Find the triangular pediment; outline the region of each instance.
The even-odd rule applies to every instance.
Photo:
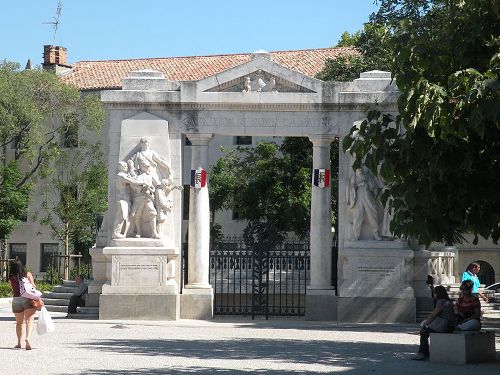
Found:
[[[233,92],[248,93],[318,93],[321,89],[321,81],[304,75],[280,65],[264,57],[258,57],[246,63],[206,78],[198,82],[198,91],[205,92],[210,92],[229,93]]]

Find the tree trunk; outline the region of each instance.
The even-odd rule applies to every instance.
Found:
[[[67,222],[66,224],[66,228],[64,244],[65,248],[65,254],[64,273],[64,280],[69,280],[69,267],[70,263],[69,254],[69,239],[68,228],[69,226]]]
[[[8,239],[4,238],[0,240],[0,259],[7,259],[6,253],[7,245],[7,240]],[[7,263],[3,261],[1,262],[0,263],[0,279],[2,280],[6,280],[7,278],[7,271],[6,273],[7,267]]]

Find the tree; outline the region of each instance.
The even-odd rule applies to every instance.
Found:
[[[247,220],[251,224],[261,221],[272,223],[273,227],[280,233],[293,232],[300,237],[306,237],[309,231],[310,221],[311,176],[312,160],[312,146],[308,138],[285,138],[281,145],[271,142],[261,142],[254,148],[223,149],[225,156],[219,159],[212,168],[210,176],[210,193],[212,217],[215,212],[222,209],[230,209],[237,213],[238,220]],[[338,148],[332,146],[332,153],[337,161]]]
[[[487,0],[461,1],[382,1],[381,11],[372,18],[384,21],[392,33],[390,43],[396,52],[392,72],[401,93],[398,103],[399,115],[396,119],[373,111],[359,128],[353,128],[343,147],[350,150],[357,159],[356,167],[363,161],[375,172],[378,168],[389,189],[383,199],[392,196],[395,213],[391,228],[396,234],[416,238],[420,243],[429,244],[434,241],[450,244],[464,241],[463,233],[473,233],[476,244],[479,235],[497,242],[500,237],[500,197],[498,193],[500,160],[500,83],[499,79],[500,63],[500,3]]]
[[[12,161],[4,167],[0,167],[0,258],[5,258],[6,250],[6,240],[10,234],[20,222],[22,217],[26,215],[31,190],[31,186],[25,185],[21,187],[17,187],[17,183],[22,177],[17,161]]]
[[[67,141],[74,142],[74,136],[79,131],[98,132],[104,122],[104,112],[98,97],[93,95],[81,95],[78,89],[62,82],[55,74],[39,69],[19,71],[19,64],[5,61],[0,63],[0,148],[3,152],[2,159],[4,170],[13,159],[19,167],[16,173],[12,175],[9,183],[21,192],[27,193],[30,185],[34,190],[41,171],[49,167],[51,162],[60,156],[62,147],[68,146]],[[22,210],[18,210],[11,207],[12,202],[4,199],[0,201],[0,212],[25,212],[26,207]],[[9,237],[16,225],[7,225],[3,234],[5,240]],[[20,217],[11,217],[14,223],[19,221]],[[4,150],[13,150],[12,155]]]
[[[61,140],[77,124],[80,130],[99,131],[104,123],[104,112],[98,97],[94,95],[86,95],[82,96],[77,88],[64,83],[53,73],[38,69],[18,71],[18,64],[4,61],[0,66],[0,149],[10,144],[14,150],[14,160],[22,161],[23,169],[23,175],[17,183],[17,187],[32,182],[40,168],[53,160],[61,146]]]
[[[351,81],[359,77],[361,72],[372,70],[389,70],[393,56],[392,48],[388,43],[389,29],[385,26],[375,22],[370,22],[365,24],[362,31],[358,31],[351,35],[347,31],[342,34],[341,38],[335,47],[355,47],[359,50],[360,54],[352,54],[342,55],[335,59],[327,59],[325,66],[316,78],[326,81]]]
[[[44,168],[42,175],[44,197],[42,201],[43,214],[41,219],[41,223],[49,226],[54,237],[64,244],[64,253],[67,257],[75,248],[75,244],[88,244],[87,238],[93,243],[95,238],[96,215],[100,212],[105,212],[107,205],[107,169],[104,162],[100,144],[87,144],[81,142],[78,149],[67,148],[59,150],[59,156],[54,160],[52,168]],[[69,271],[69,259],[66,260],[65,265],[64,279],[68,279]]]

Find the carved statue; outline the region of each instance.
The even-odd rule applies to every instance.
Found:
[[[170,177],[171,171],[170,165],[167,160],[160,155],[151,148],[151,140],[146,137],[140,139],[141,150],[136,153],[132,156],[132,162],[133,160],[135,170],[141,170],[140,165],[141,162],[148,161],[150,166],[150,173],[158,182],[162,179]]]
[[[156,221],[157,229],[157,233],[163,233],[163,225],[167,218],[167,214],[172,210],[173,206],[173,199],[170,197],[171,193],[174,189],[183,190],[183,186],[173,185],[172,178],[168,178],[162,180],[160,185],[157,188],[155,192],[155,202],[157,209],[157,217]]]
[[[141,159],[139,162],[140,173],[135,180],[131,183],[132,207],[130,214],[131,221],[130,231],[136,233],[135,237],[140,238],[143,234],[143,220],[146,221],[150,228],[151,238],[160,238],[157,232],[156,223],[157,210],[154,203],[155,199],[155,187],[160,183],[153,174],[150,163],[147,159]]]
[[[356,169],[355,174],[350,177],[347,195],[347,202],[352,212],[353,221],[352,226],[352,240],[357,241],[360,236],[362,223],[366,221],[375,240],[382,240],[378,233],[379,225],[378,218],[376,194],[378,189],[377,181],[369,169],[364,165],[360,168]]]
[[[129,217],[129,206],[131,201],[130,190],[130,183],[133,183],[134,176],[130,175],[128,166],[126,162],[120,160],[118,167],[118,172],[116,180],[116,189],[117,209],[115,218],[113,234],[112,233],[113,238],[122,238],[126,236],[130,224]]]
[[[242,92],[277,92],[276,87],[276,77],[272,76],[270,79],[266,79],[263,70],[259,70],[251,76],[245,77],[244,87]]]

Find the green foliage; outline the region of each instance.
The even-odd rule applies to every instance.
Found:
[[[91,277],[91,269],[89,264],[81,264],[80,268],[80,272],[78,274],[78,269],[75,265],[75,267],[71,269],[70,276],[70,280],[74,280],[77,275],[79,274],[81,275],[83,279],[90,279]]]
[[[435,241],[450,243],[463,242],[463,233],[468,232],[486,238],[491,237],[496,243],[500,237],[500,196],[497,191],[500,184],[500,83],[499,79],[500,63],[500,3],[486,0],[455,2],[385,1],[384,13],[380,15],[394,31],[391,42],[398,52],[394,60],[393,74],[402,93],[398,103],[400,115],[396,119],[374,112],[344,140],[344,150],[349,149],[357,158],[358,164],[363,158],[373,171],[379,167],[394,200],[395,218],[391,226],[396,234],[414,237],[425,244]],[[408,9],[390,6],[412,3]]]
[[[96,232],[96,217],[99,212],[105,212],[107,205],[107,171],[100,144],[89,145],[81,141],[78,149],[59,149],[58,158],[53,161],[51,168],[46,170],[42,178],[42,186],[44,190],[42,205],[44,212],[41,223],[50,227],[53,235],[65,244],[66,254],[75,249],[75,245],[79,247],[78,250],[88,257],[88,249],[84,247],[94,244]]]
[[[7,298],[12,297],[12,291],[11,286],[9,282],[0,282],[0,298]]]
[[[49,285],[58,285],[63,283],[63,280],[60,275],[56,268],[49,266],[43,276],[43,280],[42,282]],[[38,288],[38,283],[37,286]]]
[[[212,212],[223,209],[230,209],[237,212],[239,219],[255,223],[261,221],[272,222],[278,232],[293,232],[302,238],[308,234],[310,222],[311,173],[312,163],[312,146],[308,138],[285,138],[283,144],[279,146],[273,142],[261,142],[254,148],[223,149],[225,156],[217,161],[212,168],[210,176],[210,195]],[[338,149],[335,142],[331,152],[334,157],[333,165],[337,165],[338,157]],[[336,178],[332,175],[332,181],[336,182]],[[335,190],[331,196],[337,197]],[[335,198],[332,203],[336,204]]]
[[[26,215],[31,189],[29,185],[18,187],[17,184],[22,177],[22,174],[19,170],[18,162],[12,161],[4,167],[0,167],[0,239],[6,239],[20,222],[22,217]]]
[[[359,31],[351,35],[347,32],[343,33],[336,47],[355,47],[359,50],[360,54],[345,54],[340,56],[335,59],[330,59],[326,61],[325,66],[316,78],[326,81],[351,81],[359,77],[361,72],[373,70],[386,70],[390,69],[393,53],[388,41],[388,29],[380,24],[374,23],[366,23],[362,31]]]
[[[60,136],[68,126],[78,123],[81,128],[91,131],[97,131],[101,128],[104,121],[104,113],[97,97],[93,96],[87,96],[82,98],[77,88],[63,83],[55,74],[40,69],[17,71],[18,65],[4,61],[0,66],[0,147],[11,143],[15,144],[15,160],[23,160],[23,168],[26,172],[19,185],[26,183],[31,178],[35,176],[39,169],[55,158],[60,147]],[[71,117],[73,122],[60,121]]]

